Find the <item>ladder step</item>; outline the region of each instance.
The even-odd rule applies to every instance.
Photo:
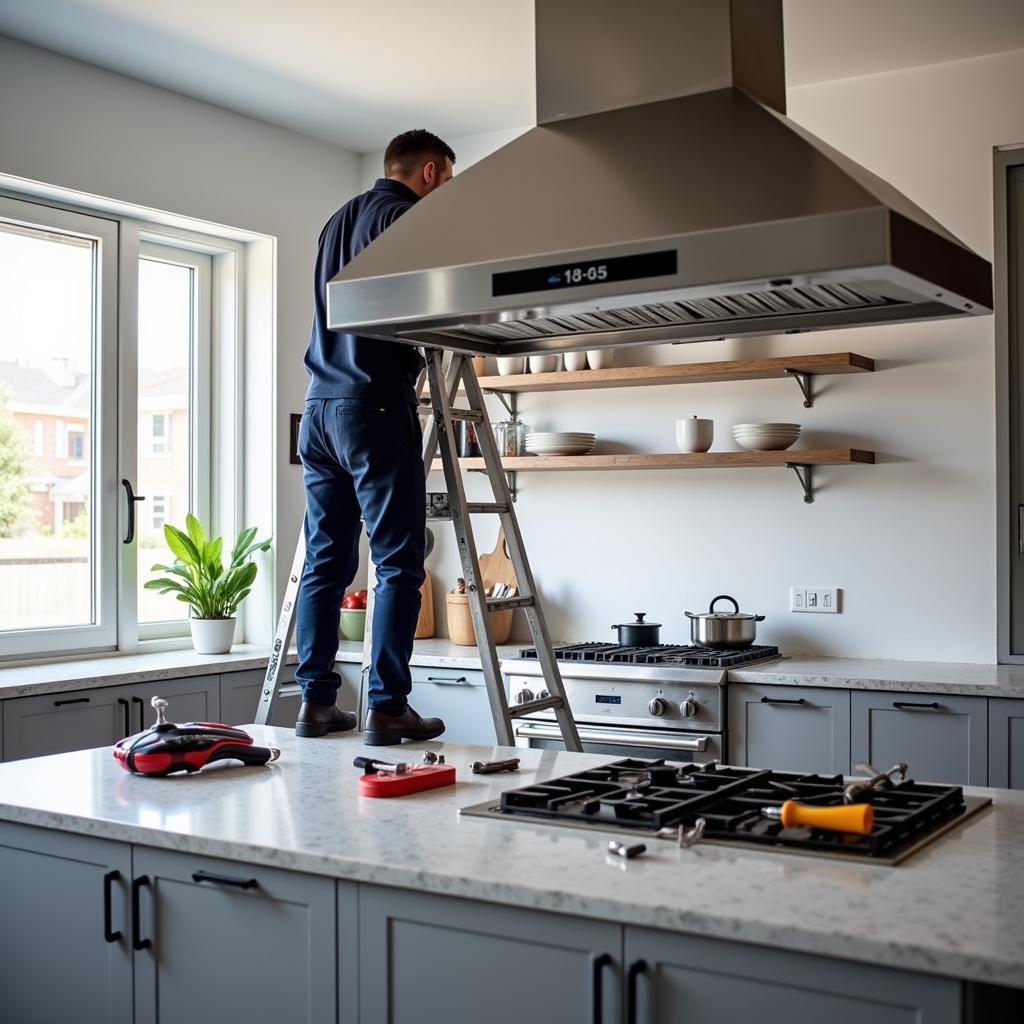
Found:
[[[451,419],[455,421],[465,421],[479,423],[483,421],[483,414],[480,410],[475,410],[456,408],[451,408],[450,413]]]
[[[531,596],[518,596],[508,598],[488,599],[486,603],[489,612],[495,612],[520,608],[533,607],[535,603],[535,599]]]
[[[550,696],[545,698],[535,700],[509,707],[509,718],[515,718],[522,717],[543,710],[563,708],[565,705],[563,698],[555,696]]]
[[[505,514],[509,512],[509,506],[504,503],[482,503],[466,502],[465,509],[467,514]],[[450,520],[452,517],[450,508],[444,509],[436,509],[430,508],[427,514],[428,519],[434,521],[440,521]]]

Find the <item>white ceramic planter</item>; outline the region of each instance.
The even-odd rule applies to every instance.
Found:
[[[235,618],[227,619],[209,619],[189,618],[194,650],[201,654],[221,654],[229,652],[233,641],[236,622]]]

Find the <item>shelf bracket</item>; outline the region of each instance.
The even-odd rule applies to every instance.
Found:
[[[803,499],[805,503],[813,503],[814,499],[813,478],[813,465],[809,464],[800,464],[787,462],[786,466],[794,471],[799,481],[804,493]]]
[[[518,420],[517,406],[517,401],[518,393],[514,391],[510,392],[505,392],[493,390],[486,393],[496,396],[508,413],[512,420]]]
[[[506,471],[506,478],[511,499],[514,504],[517,500],[517,476],[516,471],[512,470],[513,471]]]
[[[804,397],[803,407],[810,409],[813,405],[812,375],[805,372],[787,368],[784,372],[796,381]]]

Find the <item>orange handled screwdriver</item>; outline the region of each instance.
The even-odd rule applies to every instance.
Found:
[[[873,825],[873,806],[867,803],[841,806],[827,806],[823,807],[803,805],[792,800],[788,800],[779,807],[764,807],[762,813],[767,817],[781,821],[784,827],[804,826],[826,830],[865,835],[871,832]]]

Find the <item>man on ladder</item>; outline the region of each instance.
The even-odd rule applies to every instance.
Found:
[[[423,719],[407,704],[411,686],[410,661],[424,575],[426,496],[416,382],[424,361],[416,348],[328,330],[325,303],[327,281],[416,202],[451,179],[455,154],[445,142],[425,130],[414,130],[395,137],[384,154],[384,177],[339,210],[322,230],[316,263],[314,320],[305,365],[311,377],[298,443],[304,470],[306,556],[296,604],[297,678],[304,694],[295,729],[298,736],[313,737],[356,728],[356,716],[335,706],[340,677],[335,669],[341,598],[356,574],[362,513],[377,574],[372,630],[372,649],[364,739],[369,746],[435,738],[445,730],[440,718]]]

